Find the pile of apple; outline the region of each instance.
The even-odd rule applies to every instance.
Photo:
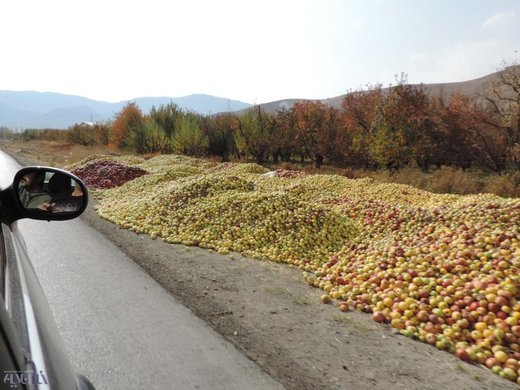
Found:
[[[298,264],[302,261],[316,268],[320,265],[319,261],[339,251],[345,242],[358,235],[358,227],[340,214],[322,206],[303,201],[290,191],[278,191],[264,190],[254,181],[267,171],[256,164],[214,164],[192,159],[188,161],[174,157],[161,156],[139,165],[151,173],[114,189],[103,191],[97,210],[100,216],[132,231],[149,234],[153,238],[159,237],[169,243],[180,243],[214,249],[220,253],[239,252],[253,257]]]
[[[146,174],[149,172],[137,167],[132,167],[116,162],[108,160],[95,160],[72,170],[72,173],[79,177],[87,186],[98,189],[106,189],[122,185],[126,182]]]
[[[223,253],[234,251],[265,259],[296,265],[304,270],[304,277],[310,285],[323,289],[322,302],[337,301],[341,310],[358,309],[372,314],[375,321],[389,324],[404,334],[456,354],[462,359],[482,364],[503,377],[520,383],[520,200],[487,195],[465,196],[434,194],[405,185],[387,184],[368,179],[353,180],[334,175],[304,175],[297,173],[266,174],[268,170],[255,164],[223,164],[179,156],[159,156],[152,159],[127,164],[145,170],[150,173],[115,188],[100,191],[98,214],[122,227],[170,242],[211,248]]]
[[[354,307],[372,314],[375,321],[388,323],[406,336],[416,338],[453,353],[462,359],[482,364],[506,379],[520,382],[520,273],[520,200],[484,195],[463,197],[431,194],[429,203],[423,199],[424,194],[402,186],[378,185],[380,191],[360,197],[352,193],[336,200],[336,210],[340,208],[363,227],[358,241],[344,247],[319,268],[305,273],[306,282],[324,290],[322,301],[339,300],[339,308],[344,311]],[[399,201],[399,190],[404,195]],[[415,200],[409,196],[415,192]]]

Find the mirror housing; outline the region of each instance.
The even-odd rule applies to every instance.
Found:
[[[16,173],[12,184],[0,192],[1,216],[7,223],[11,223],[19,219],[26,218],[41,220],[66,220],[78,217],[85,209],[88,203],[88,193],[85,185],[78,177],[66,171],[57,168],[37,166],[29,166],[21,169]]]

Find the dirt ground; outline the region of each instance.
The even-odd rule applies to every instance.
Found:
[[[319,298],[322,292],[306,284],[299,269],[290,266],[247,258],[237,254],[221,255],[200,248],[169,244],[122,229],[98,217],[94,210],[96,201],[92,201],[81,219],[105,235],[179,300],[288,389],[486,389],[518,389],[516,385],[499,377],[483,367],[465,363],[454,356],[423,343],[402,336],[389,326],[374,322],[369,315],[357,311],[341,312],[335,304],[323,305]],[[0,148],[8,149],[20,160],[26,162],[35,161],[34,156],[28,148],[22,154],[19,148],[0,144]]]

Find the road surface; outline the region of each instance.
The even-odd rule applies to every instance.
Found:
[[[77,371],[87,376],[98,389],[238,389],[242,390],[267,389],[282,389],[280,385],[180,303],[106,238],[81,220],[77,219],[72,221],[52,222],[21,220],[17,224],[24,237],[34,266],[52,310],[73,365]],[[11,180],[18,165],[8,156],[0,151],[0,186],[6,186]]]

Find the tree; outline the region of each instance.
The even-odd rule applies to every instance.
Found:
[[[111,124],[107,122],[98,122],[94,124],[94,135],[96,143],[102,145],[107,145],[109,144],[111,128]]]
[[[409,157],[406,153],[406,138],[403,128],[389,122],[388,118],[385,114],[383,107],[378,107],[370,130],[370,138],[368,146],[368,151],[371,158],[380,165],[392,169],[399,169],[407,162]]]
[[[236,151],[234,128],[234,119],[233,115],[229,113],[219,114],[215,117],[205,117],[204,124],[208,138],[209,153],[213,155],[217,155],[221,157],[221,161],[225,162],[229,161],[229,156]]]
[[[175,126],[175,133],[173,134],[172,143],[174,151],[177,153],[194,156],[201,156],[207,153],[208,147],[208,136],[202,131],[201,116],[194,113],[184,113],[178,117]]]
[[[330,156],[331,141],[334,137],[339,126],[339,119],[337,111],[331,107],[327,107],[322,102],[304,101],[295,104],[292,109],[293,113],[294,127],[296,135],[296,142],[300,145],[306,156],[314,162],[316,168],[320,168],[323,163],[326,156]]]
[[[150,118],[160,126],[163,130],[167,137],[171,137],[175,130],[175,126],[177,119],[181,113],[181,112],[176,104],[172,102],[166,105],[162,105],[158,108],[152,107],[149,114]]]
[[[424,91],[422,87],[407,84],[405,74],[401,74],[396,80],[397,84],[388,88],[378,108],[373,130],[375,136],[374,140],[381,143],[381,137],[386,136],[388,143],[388,151],[389,155],[383,158],[385,166],[392,169],[398,169],[414,162],[426,169],[429,164],[430,154],[428,150],[432,140],[431,135],[432,124],[430,116],[430,100]],[[381,125],[388,128],[381,130]],[[380,155],[378,160],[382,162]]]
[[[495,137],[497,141],[503,144],[504,148],[504,167],[499,167],[503,169],[508,165],[516,169],[520,169],[520,65],[516,60],[509,64],[504,62],[500,71],[496,74],[496,78],[492,80],[489,88],[487,92],[483,97],[485,103],[483,108],[487,115],[484,118],[487,124],[493,128],[498,133]]]
[[[82,145],[88,146],[96,144],[94,128],[90,125],[86,124],[75,124],[67,129],[67,140],[70,142]]]
[[[253,157],[258,164],[263,164],[267,159],[270,146],[269,142],[272,134],[275,128],[274,118],[261,110],[260,106],[256,106],[239,115],[234,115],[234,121],[235,139],[237,147],[240,151]]]
[[[109,141],[110,134],[110,130],[111,124],[99,122],[92,125],[83,123],[84,124],[76,124],[68,128],[66,133],[67,135],[67,140],[74,143],[87,146],[94,145],[108,145]]]
[[[17,138],[18,134],[12,130],[4,126],[0,126],[0,139],[13,139]]]
[[[114,147],[121,149],[125,149],[133,147],[129,143],[131,133],[143,125],[144,119],[141,111],[137,104],[131,102],[124,106],[122,110],[117,114],[112,126],[112,138],[109,144]]]
[[[270,138],[270,152],[274,163],[278,163],[280,159],[285,162],[289,162],[293,153],[294,153],[296,148],[295,141],[294,118],[293,111],[284,107],[280,110],[277,111],[274,117],[274,130]]]
[[[431,101],[433,117],[435,123],[436,147],[433,151],[434,155],[431,162],[439,167],[442,165],[450,165],[465,169],[475,164],[482,164],[485,159],[477,146],[479,142],[477,138],[480,134],[482,125],[479,121],[480,112],[467,96],[462,94],[454,94],[449,101],[439,99]]]
[[[370,158],[368,150],[372,124],[376,113],[376,108],[381,104],[383,97],[380,85],[372,86],[369,85],[367,91],[352,91],[345,96],[342,102],[342,109],[340,113],[341,123],[341,130],[338,135],[338,140],[342,141],[338,145],[338,150],[343,161],[349,165],[361,167],[368,167],[374,163]]]
[[[436,151],[437,165],[444,164],[454,165],[465,169],[472,165],[483,167],[496,172],[501,172],[506,168],[507,160],[507,145],[501,132],[492,124],[493,120],[490,116],[490,112],[484,109],[465,95],[455,94],[446,105],[437,101],[436,118],[437,131],[440,135],[439,145]]]
[[[144,153],[167,152],[171,152],[171,141],[169,137],[167,137],[162,128],[154,121],[149,118],[147,118],[142,125],[136,128],[130,133],[128,142],[137,153]]]

